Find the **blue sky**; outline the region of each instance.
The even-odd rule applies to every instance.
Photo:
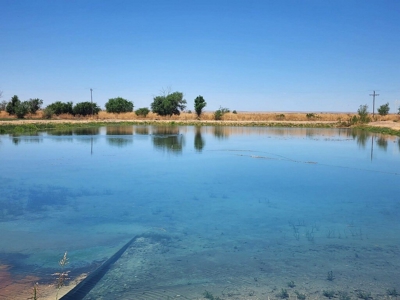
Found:
[[[103,107],[109,98],[120,96],[134,102],[135,108],[148,107],[163,88],[183,92],[188,103],[188,109],[192,109],[195,96],[202,95],[208,103],[206,110],[214,110],[221,106],[240,111],[345,111],[355,112],[361,104],[368,104],[372,110],[372,91],[377,90],[376,106],[389,102],[393,113],[400,104],[400,1],[396,0],[263,0],[163,0],[121,0],[111,1],[89,0],[0,0],[0,88],[3,92],[3,100],[8,100],[15,94],[21,99],[42,98],[46,105],[56,101],[90,102],[90,88],[93,88],[93,100]]]

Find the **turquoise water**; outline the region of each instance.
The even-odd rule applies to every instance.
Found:
[[[212,295],[221,299],[285,299],[284,289],[292,299],[303,293],[309,299],[322,299],[324,291],[334,291],[336,297],[355,299],[370,292],[373,299],[390,299],[388,290],[400,289],[400,200],[399,196],[400,170],[400,140],[396,137],[377,135],[343,129],[305,129],[279,128],[126,126],[41,133],[35,136],[0,136],[1,167],[0,184],[0,264],[9,266],[8,271],[15,280],[26,275],[37,276],[39,282],[48,283],[55,280],[51,275],[59,270],[58,262],[67,250],[72,279],[82,273],[91,272],[133,237],[139,236],[85,299],[204,299]]]

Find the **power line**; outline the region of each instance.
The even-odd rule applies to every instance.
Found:
[[[380,95],[378,94],[376,94],[374,89],[373,94],[370,94],[370,96],[373,96],[373,118],[374,116],[375,102],[375,97]]]

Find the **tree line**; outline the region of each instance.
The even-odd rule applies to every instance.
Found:
[[[70,114],[74,116],[80,116],[97,115],[101,110],[97,103],[87,102],[81,102],[74,105],[73,102],[65,102],[57,101],[49,105],[43,109],[43,118],[51,119],[53,115]],[[172,93],[164,92],[160,95],[153,98],[153,101],[150,105],[151,111],[161,116],[167,116],[178,115],[186,109],[187,102],[184,98],[183,93],[177,91]],[[14,115],[18,118],[23,118],[28,114],[34,114],[42,108],[43,100],[36,98],[25,101],[21,101],[15,94],[9,101],[2,101],[0,104],[0,111],[5,111],[11,115]],[[136,116],[145,117],[149,114],[150,109],[146,107],[139,108],[135,111],[133,102],[121,97],[110,98],[105,105],[105,108],[108,113],[118,113],[135,112]],[[370,119],[367,105],[361,105],[357,112],[359,116],[353,116],[351,123],[365,123],[370,121]],[[207,103],[203,97],[200,95],[194,99],[194,111],[199,119]],[[231,111],[227,108],[221,107],[214,112],[214,120],[222,120],[223,115]],[[385,116],[390,112],[389,103],[381,105],[378,109],[378,115]],[[0,90],[0,99],[3,93]],[[400,115],[400,106],[398,113]],[[234,109],[233,113],[237,113]]]
[[[87,102],[81,102],[74,105],[73,102],[66,102],[56,101],[43,109],[43,117],[49,119],[53,117],[53,115],[70,114],[74,116],[80,116],[97,115],[101,110],[97,103]],[[150,106],[152,112],[162,116],[167,116],[178,115],[186,109],[187,102],[184,98],[182,92],[173,92],[154,97]],[[16,94],[8,102],[3,100],[0,104],[0,111],[5,111],[11,115],[14,115],[18,118],[23,118],[28,114],[35,114],[38,110],[42,109],[43,100],[36,98],[25,101],[21,101]],[[108,113],[118,113],[134,112],[138,116],[145,117],[149,114],[150,109],[146,107],[139,108],[134,111],[134,106],[133,102],[121,97],[110,98],[105,105],[105,108]],[[194,101],[194,109],[199,119],[207,103],[202,96],[198,96]]]

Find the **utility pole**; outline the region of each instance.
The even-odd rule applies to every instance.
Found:
[[[375,102],[375,97],[380,95],[378,94],[376,94],[374,90],[372,95],[371,93],[370,96],[373,96],[373,118],[374,116]]]
[[[91,109],[92,119],[93,117],[93,108],[92,93],[92,88],[90,88],[91,96]]]

